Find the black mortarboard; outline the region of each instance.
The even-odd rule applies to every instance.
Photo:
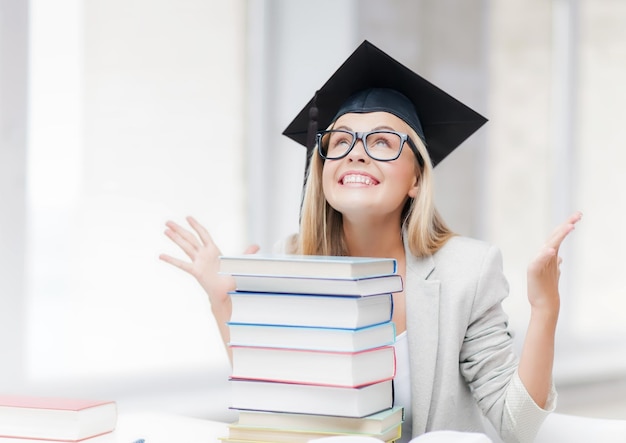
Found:
[[[425,143],[433,164],[437,164],[487,121],[487,119],[426,80],[367,41],[364,41],[317,92],[284,131],[283,134],[311,150],[314,133],[318,128],[325,129],[339,116],[349,112],[368,112],[383,111],[390,112],[401,118],[415,130]]]

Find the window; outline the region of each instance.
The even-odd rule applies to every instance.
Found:
[[[158,260],[160,251],[185,256],[163,236],[164,222],[170,218],[182,223],[186,215],[193,214],[215,234],[224,250],[241,250],[245,241],[243,152],[244,72],[243,12],[241,2],[186,1],[182,2],[119,1],[95,2],[68,0],[60,2],[31,1],[30,105],[28,159],[28,242],[27,259],[28,301],[28,378],[36,382],[67,379],[156,376],[173,372],[214,369],[228,363],[212,319],[207,298],[192,278]]]

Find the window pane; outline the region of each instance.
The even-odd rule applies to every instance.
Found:
[[[194,215],[210,229],[224,251],[240,251],[245,243],[244,180],[242,155],[243,87],[243,18],[240,2],[177,2],[123,1],[87,2],[66,0],[61,2],[33,2],[32,11],[29,172],[28,329],[29,374],[34,380],[47,379],[159,373],[227,365],[227,360],[204,293],[191,277],[157,259],[162,251],[185,257],[163,234],[165,220],[172,218],[181,223],[186,215]]]

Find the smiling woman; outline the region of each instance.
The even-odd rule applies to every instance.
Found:
[[[437,164],[484,124],[486,119],[365,40],[346,60],[283,132],[306,146],[309,154],[299,232],[287,241],[282,252],[294,254],[393,258],[404,285],[393,292],[393,321],[398,334],[394,350],[398,363],[398,377],[394,380],[395,406],[402,406],[406,412],[401,441],[439,429],[470,431],[483,430],[485,415],[505,441],[531,442],[543,420],[554,408],[555,393],[552,378],[554,335],[559,308],[559,246],[582,216],[575,212],[556,228],[528,268],[528,299],[532,313],[521,356],[517,358],[502,301],[509,294],[499,249],[487,243],[454,234],[435,210],[431,185],[433,164]],[[228,326],[235,306],[229,295],[235,290],[244,290],[237,277],[220,273],[220,250],[206,228],[190,217],[191,230],[169,221],[165,233],[188,257],[184,260],[164,254],[160,258],[193,276],[207,293],[215,320],[234,367],[236,358]],[[373,155],[369,141],[393,152],[383,159]],[[416,152],[401,149],[411,137],[417,141]],[[321,126],[330,128],[312,137],[318,118]],[[309,141],[315,138],[327,146],[314,147]],[[255,253],[259,248],[252,244],[247,253]],[[276,404],[263,410],[281,410]],[[372,66],[364,72],[360,66]]]
[[[364,209],[369,205],[372,209],[372,216],[384,223],[389,219],[400,218],[404,209],[407,194],[411,199],[417,196],[420,154],[416,154],[410,149],[402,149],[410,138],[407,131],[421,144],[420,140],[413,130],[403,121],[392,114],[381,112],[363,114],[347,114],[336,120],[334,127],[342,128],[340,133],[345,140],[346,130],[369,130],[373,128],[390,128],[386,131],[401,131],[381,133],[373,132],[359,141],[354,137],[350,143],[343,142],[341,155],[324,156],[326,160],[323,172],[323,190],[330,205],[342,213],[344,223],[350,223],[353,216],[361,220],[368,212]],[[328,141],[332,145],[337,134],[332,132]],[[333,161],[346,158],[346,162]],[[365,251],[360,255],[369,256]],[[362,192],[364,187],[369,192]]]

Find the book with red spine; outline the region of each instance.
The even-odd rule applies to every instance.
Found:
[[[232,358],[232,378],[318,385],[348,387],[355,388],[392,379],[395,375],[395,354],[393,346],[386,346],[354,352],[334,352],[313,350],[240,346],[231,346]]]
[[[113,401],[55,397],[47,397],[12,395],[0,395],[0,437],[6,439],[27,439],[57,442],[79,442],[114,431],[117,421],[117,404]]]

